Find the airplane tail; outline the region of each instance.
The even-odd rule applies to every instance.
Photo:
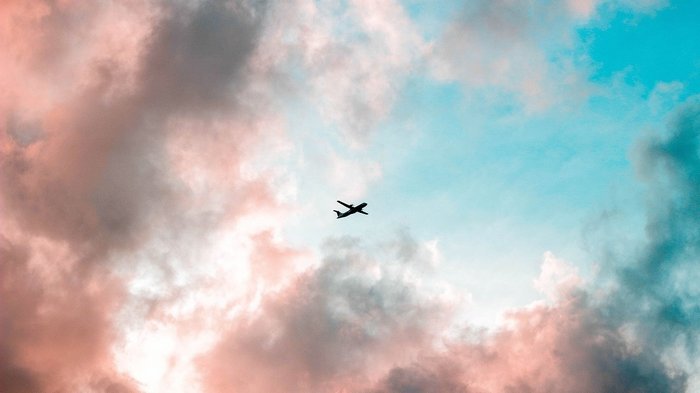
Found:
[[[341,218],[340,217],[342,213],[336,210],[332,210],[335,212],[336,212],[337,216],[337,218]]]

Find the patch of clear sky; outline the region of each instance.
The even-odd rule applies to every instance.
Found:
[[[700,3],[696,0],[678,0],[653,13],[643,14],[619,11],[593,26],[579,30],[580,38],[589,43],[588,53],[595,64],[595,70],[592,76],[593,81],[607,80],[617,73],[624,71],[627,83],[638,83],[651,90],[657,82],[679,81],[683,83],[687,94],[695,94],[700,92]]]

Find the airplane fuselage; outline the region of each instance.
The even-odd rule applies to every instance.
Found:
[[[337,218],[343,218],[348,216],[359,212],[360,213],[367,215],[367,213],[362,210],[363,208],[367,206],[367,203],[362,203],[356,206],[351,205],[347,205],[343,203],[344,206],[349,206],[347,211],[346,211],[342,213],[336,210],[335,212],[337,213]]]

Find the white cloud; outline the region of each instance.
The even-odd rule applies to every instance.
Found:
[[[543,254],[543,260],[539,277],[533,280],[533,287],[546,296],[549,301],[557,301],[570,294],[582,286],[582,280],[576,267],[563,260],[557,258],[552,252],[548,251]]]

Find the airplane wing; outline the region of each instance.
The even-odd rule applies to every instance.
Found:
[[[366,215],[367,215],[369,214],[361,210],[360,210],[356,212]]]
[[[337,202],[349,209],[350,208],[354,207],[353,206],[352,204],[347,204],[339,200],[337,200]]]

